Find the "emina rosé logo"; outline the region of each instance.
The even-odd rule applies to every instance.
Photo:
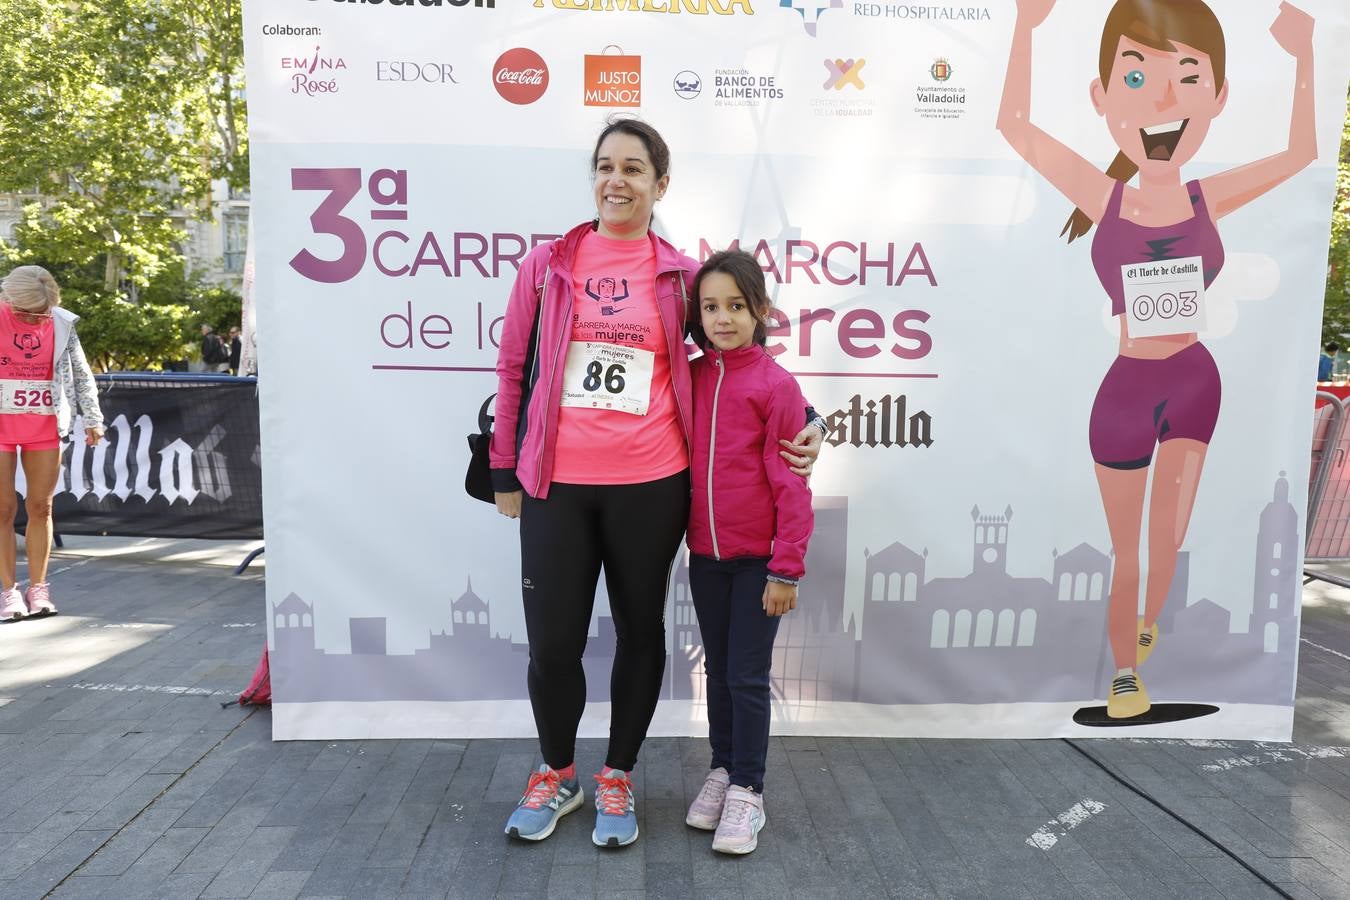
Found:
[[[321,46],[316,45],[312,54],[303,57],[297,56],[286,56],[281,59],[281,68],[289,77],[291,93],[311,96],[337,93],[339,88],[336,76],[338,72],[347,70],[347,64],[343,58],[324,55]]]
[[[529,48],[513,48],[502,54],[495,63],[493,69],[493,84],[500,96],[509,102],[518,105],[527,105],[539,99],[547,89],[549,81],[549,71],[543,58]]]

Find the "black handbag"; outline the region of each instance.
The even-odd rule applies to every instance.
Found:
[[[488,414],[488,410],[496,394],[492,394],[483,402],[478,415],[478,431],[467,436],[470,452],[470,458],[465,478],[465,490],[471,497],[489,503],[496,503],[491,477],[489,452],[492,439],[493,416]]]

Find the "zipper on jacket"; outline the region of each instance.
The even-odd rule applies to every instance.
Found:
[[[693,420],[686,420],[680,400],[679,391],[675,388],[674,379],[673,361],[677,353],[685,356],[684,345],[684,326],[687,316],[687,298],[684,285],[683,270],[672,270],[671,274],[677,283],[681,302],[680,324],[676,336],[672,337],[667,333],[668,351],[671,356],[672,373],[671,378],[671,388],[675,395],[676,403],[682,430],[685,434],[687,447],[693,447],[693,435],[687,431],[685,423]],[[660,311],[658,305],[658,316]]]
[[[716,439],[717,419],[717,412],[721,386],[726,371],[722,354],[719,350],[713,360],[718,369],[718,378],[714,393],[709,440],[709,453],[707,479],[708,509],[709,526],[713,549],[714,558],[720,560],[720,552],[716,536],[713,497],[713,475]]]
[[[542,428],[536,465],[536,480],[532,496],[538,497],[543,474],[543,459],[547,443],[548,427],[548,413],[553,403],[546,401],[543,405],[543,415]],[[544,327],[543,318],[547,294],[547,289],[551,273],[551,263],[546,266],[540,294],[538,321],[538,339],[541,344]],[[561,339],[554,355],[552,372],[556,372],[558,350],[561,345]],[[542,376],[542,364],[539,359],[539,350],[537,344],[535,356],[536,365],[540,366],[540,376]],[[551,401],[552,385],[550,380],[548,399]],[[535,379],[536,386],[540,379]]]

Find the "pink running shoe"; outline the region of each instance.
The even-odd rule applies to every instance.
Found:
[[[16,622],[27,616],[27,609],[24,603],[23,596],[16,585],[10,589],[0,590],[0,621],[7,622]]]
[[[723,767],[710,770],[697,796],[690,806],[686,818],[687,825],[706,831],[716,831],[721,818],[729,781],[728,773]]]
[[[713,851],[741,855],[753,852],[757,846],[757,835],[766,822],[762,796],[748,789],[737,786],[729,786],[720,822],[717,827],[712,846]]]
[[[51,601],[49,595],[49,584],[45,582],[31,584],[27,590],[24,598],[27,605],[28,615],[33,618],[49,616],[57,614],[57,609]]]

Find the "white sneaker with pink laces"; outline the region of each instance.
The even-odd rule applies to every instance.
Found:
[[[27,590],[24,598],[27,605],[28,615],[32,617],[43,617],[57,614],[57,610],[49,596],[49,586],[47,582],[32,583]]]
[[[8,589],[0,590],[0,621],[11,622],[19,621],[27,615],[27,609],[24,602],[23,596],[16,585]]]

